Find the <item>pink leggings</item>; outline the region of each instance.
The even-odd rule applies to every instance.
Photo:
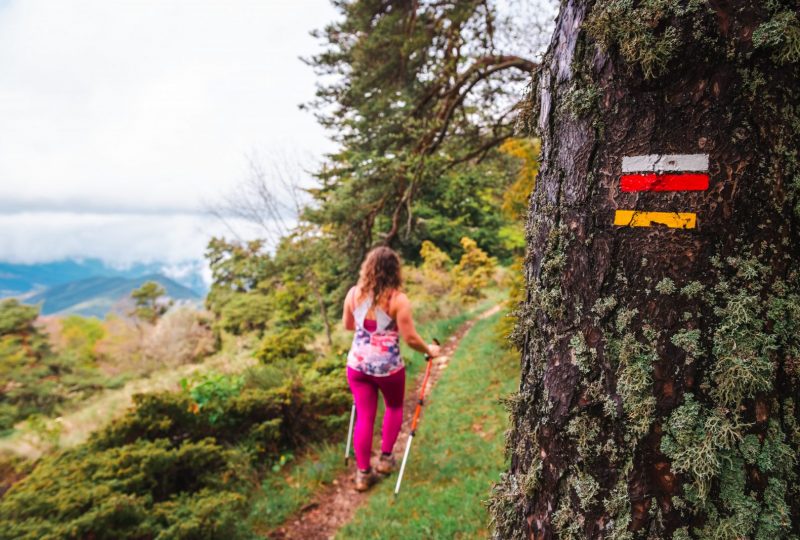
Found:
[[[382,431],[381,452],[390,454],[401,429],[403,417],[403,404],[405,381],[405,372],[404,368],[388,376],[378,377],[365,374],[357,370],[347,367],[347,379],[356,404],[356,419],[353,444],[358,468],[367,471],[370,467],[374,424],[376,415],[378,389],[383,394],[385,407]]]

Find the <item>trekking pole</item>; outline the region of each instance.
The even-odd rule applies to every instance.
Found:
[[[411,446],[415,433],[421,411],[424,404],[425,389],[430,375],[431,369],[433,363],[431,357],[426,354],[425,357],[427,364],[425,373],[421,387],[418,402],[413,417],[410,432],[399,472],[394,494],[395,498],[398,495]],[[438,340],[434,339],[433,342],[439,346]]]
[[[345,465],[348,466],[349,462],[350,449],[354,427],[354,423],[356,414],[356,406],[354,402],[351,409],[351,414],[345,452]]]

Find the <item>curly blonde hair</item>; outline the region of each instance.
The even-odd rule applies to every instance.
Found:
[[[399,289],[402,285],[401,260],[398,254],[389,247],[382,246],[373,249],[368,253],[361,266],[358,284],[360,295],[360,299],[371,293],[375,305],[379,304],[385,294],[392,289]]]

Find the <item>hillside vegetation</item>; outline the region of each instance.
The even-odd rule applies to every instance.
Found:
[[[403,257],[404,288],[413,302],[415,319],[427,338],[444,338],[489,297],[494,304],[510,290],[518,297],[518,276],[508,276],[508,267],[521,259],[524,243],[521,215],[536,176],[538,146],[535,140],[512,138],[514,110],[534,62],[525,54],[502,49],[513,34],[515,19],[501,17],[492,1],[379,3],[362,0],[335,4],[341,17],[317,33],[324,51],[307,60],[322,76],[316,101],[306,105],[331,132],[338,148],[315,173],[316,186],[305,190],[256,169],[222,214],[248,219],[264,236],[247,242],[218,237],[210,240],[205,255],[213,277],[203,313],[194,312],[180,322],[163,312],[156,285],[135,293],[135,325],[111,317],[97,324],[75,319],[77,339],[71,341],[63,324],[36,324],[36,309],[12,301],[0,304],[0,329],[2,369],[10,382],[0,390],[0,405],[8,432],[23,419],[50,417],[69,410],[119,377],[144,377],[166,366],[243,354],[253,360],[225,373],[204,369],[182,381],[179,388],[138,394],[124,415],[103,425],[86,442],[67,448],[54,447],[35,462],[0,461],[4,494],[0,500],[0,538],[229,539],[250,538],[276,525],[334,473],[329,469],[305,483],[304,491],[285,488],[277,475],[288,470],[300,472],[345,435],[351,400],[342,368],[351,337],[339,324],[344,296],[358,278],[359,265],[370,248],[381,244],[395,248]],[[499,465],[496,437],[485,437],[463,422],[472,414],[494,435],[502,417],[495,400],[505,392],[507,372],[477,369],[489,363],[488,322],[475,333],[458,379],[445,383],[454,400],[431,410],[428,447],[447,457],[462,443],[467,451],[494,454],[483,463],[459,454],[464,470],[419,456],[408,488],[462,497],[478,497]],[[482,531],[473,499],[462,530],[455,525],[446,531]],[[421,479],[438,468],[445,470],[426,487]],[[411,376],[423,363],[408,357]],[[375,527],[358,518],[354,531]],[[41,421],[44,437],[55,424]],[[407,525],[431,527],[429,518]],[[277,186],[295,197],[283,201]],[[91,390],[76,386],[97,379]],[[472,392],[486,393],[486,401],[476,400]],[[459,420],[448,427],[448,415]],[[177,329],[164,329],[173,320]]]
[[[340,355],[322,356],[306,353],[291,358],[262,360],[259,366],[238,374],[208,374],[193,381],[186,381],[181,391],[137,395],[134,407],[123,417],[93,435],[87,443],[41,459],[28,477],[13,485],[0,502],[0,538],[51,538],[72,537],[116,538],[176,537],[181,538],[250,538],[253,533],[245,518],[254,504],[262,499],[258,487],[262,478],[284,462],[286,456],[316,441],[337,441],[344,435],[351,399],[342,370],[343,360]],[[452,329],[469,315],[462,304],[453,304],[455,319],[436,330]],[[419,313],[424,324],[426,312]]]

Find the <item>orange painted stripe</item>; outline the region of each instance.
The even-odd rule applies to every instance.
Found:
[[[697,219],[695,213],[673,212],[655,212],[628,210],[618,210],[615,212],[614,225],[632,227],[641,227],[662,226],[670,228],[691,229],[696,228],[696,223]]]

